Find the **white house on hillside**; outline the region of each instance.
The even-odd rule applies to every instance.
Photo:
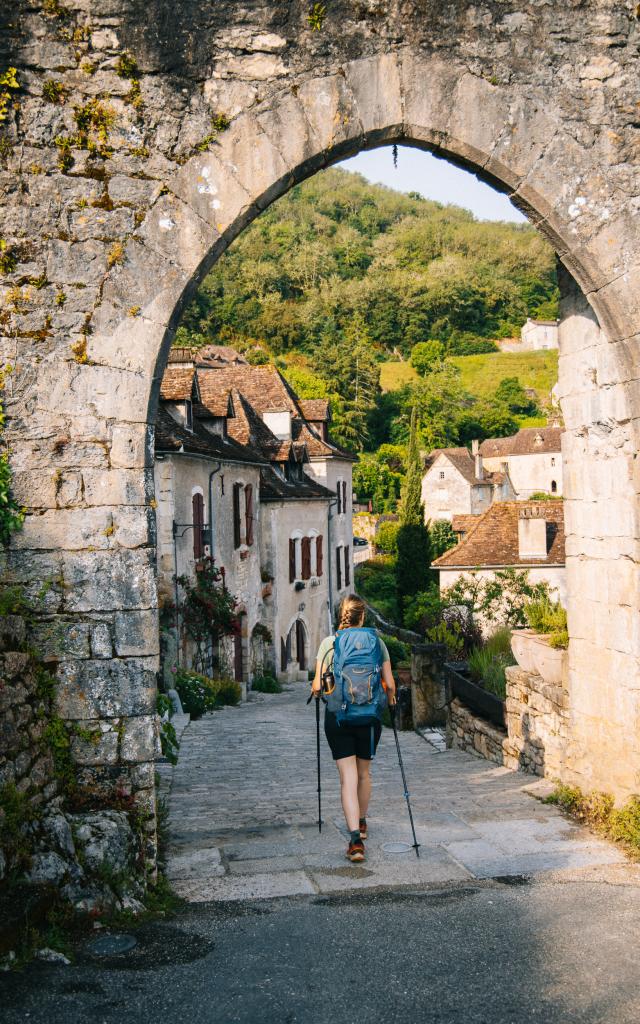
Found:
[[[538,492],[561,496],[563,492],[561,445],[562,428],[558,427],[541,427],[539,428],[522,428],[514,436],[484,440],[480,446],[480,453],[485,467],[491,471],[507,471],[519,500],[525,500]]]
[[[530,583],[545,582],[549,584],[552,595],[565,605],[566,590],[564,512],[562,501],[518,502],[510,501],[496,504],[486,511],[466,533],[456,547],[450,549],[432,563],[439,572],[440,592],[445,591],[461,577],[471,573],[478,578],[494,578],[497,570],[513,567],[528,571]]]
[[[426,460],[421,490],[424,507],[425,521],[452,520],[455,515],[479,515],[497,501],[505,501],[515,498],[515,492],[510,480],[508,471],[501,467],[495,471],[487,471],[476,442],[472,455],[466,447],[438,449],[430,453]]]
[[[521,343],[520,350],[536,351],[540,350],[559,349],[559,320],[536,320],[528,318],[521,330]]]

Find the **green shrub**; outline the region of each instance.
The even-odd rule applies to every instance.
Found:
[[[240,684],[231,679],[213,679],[190,670],[178,669],[175,678],[175,686],[180,698],[184,710],[194,718],[198,718],[203,714],[218,707],[225,705],[236,705],[240,699],[241,691]]]
[[[388,650],[392,669],[396,668],[400,662],[406,661],[410,655],[410,650],[409,646],[393,636],[381,633],[380,638],[385,644]]]
[[[375,535],[375,546],[377,551],[392,555],[397,554],[397,540],[398,532],[400,527],[398,522],[390,521],[384,521],[379,526]]]
[[[254,678],[250,688],[255,692],[276,694],[282,692],[283,688],[276,678],[269,674],[265,674]]]
[[[159,731],[161,748],[163,756],[173,765],[177,764],[179,747],[180,746],[175,729],[169,718],[173,711],[173,704],[170,697],[163,693],[158,693],[156,701],[156,710],[161,719]],[[170,716],[166,719],[162,718],[166,714]]]
[[[384,555],[368,560],[357,567],[355,573],[355,583],[357,592],[385,618],[393,622],[399,622],[399,611],[397,601],[396,582],[394,569],[395,561],[392,556]]]
[[[567,626],[567,614],[565,609],[557,602],[552,601],[546,596],[525,605],[524,611],[528,626],[537,633],[549,635],[549,645],[555,648],[567,649],[569,640]]]
[[[601,792],[594,792],[584,795],[579,788],[559,783],[554,791],[544,802],[558,805],[578,820],[590,826],[612,840],[624,843],[636,856],[640,850],[640,796],[633,796],[623,807],[616,807],[612,795]]]
[[[441,600],[438,588],[435,586],[427,590],[420,592],[406,599],[405,606],[404,623],[407,628],[425,633],[429,629],[437,625],[441,619],[445,603]]]
[[[470,653],[468,659],[469,672],[473,680],[489,692],[502,699],[506,699],[506,683],[505,668],[517,663],[511,651],[511,631],[505,627],[501,627],[481,646],[475,647]]]

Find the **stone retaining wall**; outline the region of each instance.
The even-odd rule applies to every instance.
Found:
[[[498,764],[504,764],[504,748],[507,743],[507,735],[506,731],[478,717],[456,697],[451,703],[447,720],[447,746],[475,753]]]
[[[506,732],[476,715],[456,698],[451,702],[447,719],[447,745],[458,749],[469,750],[513,770],[520,770],[550,778],[561,778],[564,764],[564,751],[569,733],[568,710],[568,694],[565,688],[546,683],[539,675],[527,672],[518,666],[507,668]]]

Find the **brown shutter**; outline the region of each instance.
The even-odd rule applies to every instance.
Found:
[[[203,496],[199,493],[195,493],[192,497],[193,546],[194,559],[198,560],[202,558],[204,553],[203,534],[204,518],[204,505]]]
[[[350,547],[345,545],[344,550],[344,558],[345,580],[345,586],[350,586],[351,578],[350,551]]]
[[[251,546],[254,540],[253,523],[253,489],[252,485],[245,485],[245,517],[246,539],[246,545]]]
[[[336,560],[337,582],[337,588],[339,591],[342,587],[342,550],[339,545],[336,549]]]
[[[302,550],[302,579],[307,580],[311,577],[311,539],[308,537],[303,537],[301,542]]]
[[[294,539],[289,539],[289,583],[294,583],[296,576],[296,543]]]
[[[281,671],[286,671],[287,667],[287,646],[284,638],[281,637],[281,648],[280,652],[281,656]]]
[[[342,490],[340,481],[338,481],[337,488],[337,515],[341,514],[342,510]]]
[[[342,485],[342,509],[345,514],[347,511],[347,482],[343,480]]]
[[[241,543],[241,526],[240,503],[240,493],[242,485],[234,482],[233,489],[233,519],[234,541],[234,546],[236,549],[240,547]]]
[[[305,635],[304,626],[301,620],[299,618],[296,622],[296,655],[299,667],[299,668],[304,670],[306,667],[305,644]]]
[[[316,570],[317,576],[322,576],[323,572],[323,539],[322,535],[316,536]]]

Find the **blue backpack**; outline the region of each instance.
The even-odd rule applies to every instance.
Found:
[[[336,632],[334,645],[333,672],[336,685],[327,700],[329,710],[335,712],[338,724],[346,723],[356,725],[371,726],[382,719],[382,715],[387,702],[382,682],[382,655],[379,638],[375,629],[363,627],[351,627]]]

